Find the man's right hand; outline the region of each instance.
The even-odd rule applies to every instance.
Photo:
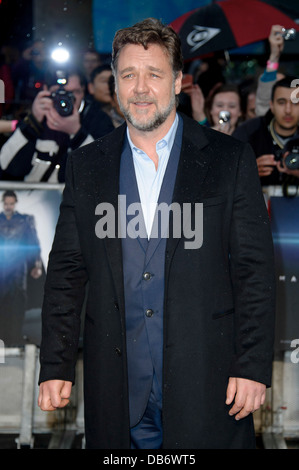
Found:
[[[33,102],[32,107],[32,113],[36,119],[37,121],[42,122],[48,111],[53,107],[52,103],[52,99],[50,97],[51,93],[47,90],[43,90],[38,93]]]
[[[270,55],[269,60],[272,62],[279,62],[280,57],[284,47],[284,39],[282,35],[283,27],[280,25],[273,25],[268,39],[269,40],[270,50]]]
[[[261,156],[256,159],[258,170],[259,176],[261,177],[268,176],[272,173],[274,168],[280,163],[275,160],[275,158],[273,154],[266,154]]]
[[[44,411],[52,411],[58,408],[63,408],[68,404],[71,393],[72,386],[72,382],[68,381],[58,380],[51,380],[40,383],[40,387],[38,401],[38,406]]]

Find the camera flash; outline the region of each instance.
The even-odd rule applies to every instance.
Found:
[[[54,50],[53,51],[51,55],[52,58],[55,62],[62,63],[66,62],[69,58],[69,53],[66,48],[59,47]]]

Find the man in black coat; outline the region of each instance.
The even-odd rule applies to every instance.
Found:
[[[66,185],[54,242],[49,261],[43,312],[43,335],[40,358],[41,362],[39,405],[43,410],[52,410],[67,405],[74,380],[81,311],[88,282],[84,338],[84,391],[86,444],[88,448],[143,448],[147,449],[252,448],[256,445],[252,413],[264,403],[266,390],[271,383],[275,299],[273,253],[270,226],[257,172],[255,156],[249,146],[221,133],[203,127],[176,112],[176,98],[181,88],[183,60],[177,35],[158,21],[150,19],[118,32],[113,43],[113,66],[119,103],[127,122],[112,133],[73,153],[68,160]],[[170,192],[174,210],[169,216],[169,228],[166,239],[153,240],[152,229],[156,219],[152,206],[166,199]],[[133,205],[126,206],[124,215],[119,196],[141,203],[143,217],[131,218]],[[132,399],[138,387],[146,402]],[[147,254],[150,249],[153,270],[148,269]],[[148,298],[150,285],[156,286]],[[143,305],[144,295],[151,303]],[[139,201],[132,198],[138,192]],[[145,237],[140,229],[145,226]]]

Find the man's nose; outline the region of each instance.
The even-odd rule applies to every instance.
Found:
[[[292,109],[292,103],[289,101],[287,101],[285,107],[286,114],[287,112],[288,114],[291,113]]]
[[[139,75],[136,79],[135,85],[135,89],[136,93],[147,93],[148,91],[148,85],[146,77],[142,75]]]

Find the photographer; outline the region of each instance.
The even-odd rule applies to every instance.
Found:
[[[64,172],[68,152],[88,143],[108,133],[114,129],[111,119],[102,111],[97,103],[89,103],[84,100],[85,88],[85,80],[78,71],[71,71],[68,75],[67,84],[61,89],[72,94],[61,98],[56,95],[56,99],[52,94],[60,88],[53,76],[48,79],[48,88],[38,93],[33,102],[31,112],[18,125],[17,129],[3,146],[0,153],[1,180],[36,182],[64,182]],[[66,110],[72,110],[70,115],[67,115]]]
[[[299,112],[299,105],[298,100],[294,98],[296,91],[293,84],[297,81],[296,77],[289,76],[278,81],[273,85],[270,106],[270,110],[265,116],[254,118],[240,125],[233,134],[233,136],[245,142],[249,142],[256,154],[258,170],[261,182],[263,186],[270,185],[276,185],[298,183],[298,172],[293,169],[287,168],[284,162],[285,156],[285,147],[287,143],[298,136]]]
[[[211,126],[215,129],[226,134],[231,135],[237,127],[242,117],[241,101],[241,97],[237,86],[229,84],[224,84],[215,87],[213,91],[206,101],[207,116]]]

